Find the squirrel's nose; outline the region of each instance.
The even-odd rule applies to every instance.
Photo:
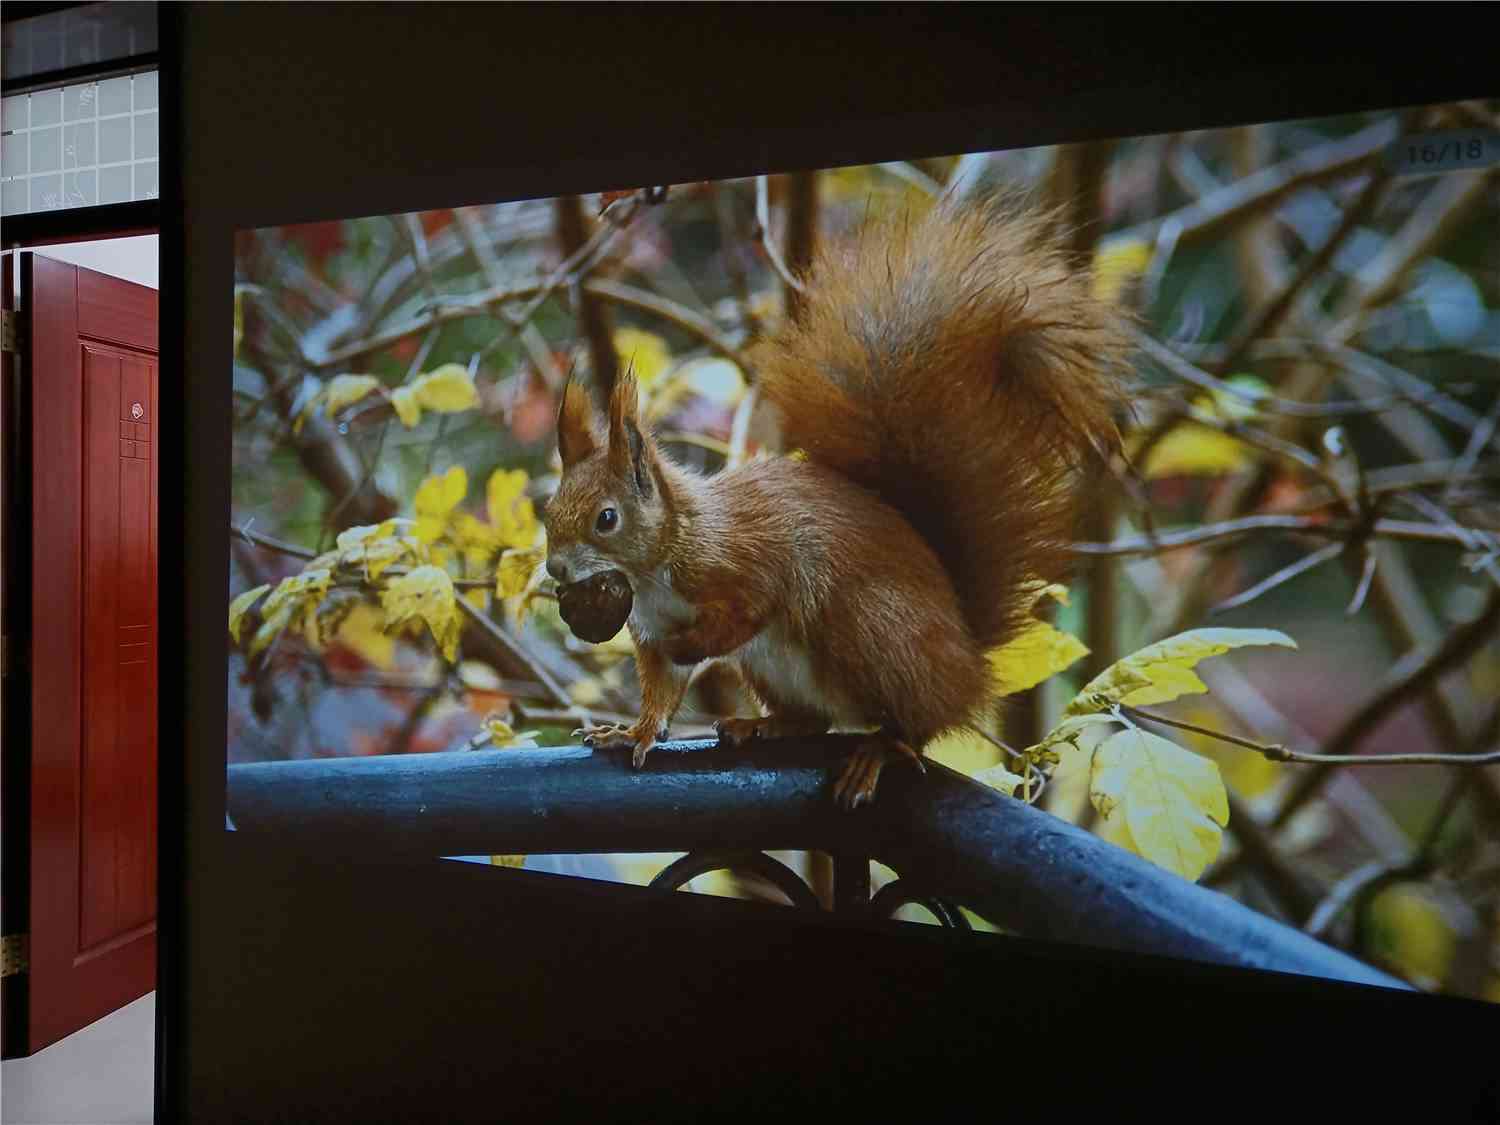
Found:
[[[561,584],[568,584],[570,580],[571,569],[565,560],[558,556],[549,556],[546,563],[546,571],[552,578]]]

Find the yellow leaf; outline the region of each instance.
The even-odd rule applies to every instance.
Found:
[[[1117,300],[1131,280],[1144,274],[1150,264],[1153,253],[1151,244],[1139,239],[1120,239],[1101,245],[1094,255],[1093,294],[1098,299],[1108,301]]]
[[[364,543],[368,539],[376,535],[382,525],[361,525],[348,528],[339,534],[336,538],[336,546],[340,552],[350,551]]]
[[[449,537],[464,549],[466,558],[476,566],[485,565],[493,554],[503,546],[500,537],[491,526],[466,512],[454,515],[449,528]]]
[[[971,777],[1000,763],[1004,751],[975,731],[963,728],[955,728],[930,741],[923,749],[924,756]]]
[[[670,365],[671,361],[670,351],[662,338],[652,333],[635,328],[623,327],[614,332],[614,345],[622,364],[633,369],[638,384],[642,390],[649,389]]]
[[[1066,708],[1065,715],[1074,716],[1102,710],[1113,704],[1140,706],[1169,701],[1182,695],[1205,692],[1207,687],[1190,669],[1202,660],[1239,647],[1274,645],[1296,648],[1296,643],[1282,632],[1265,629],[1206,628],[1184,632],[1146,647],[1112,665],[1084,687]]]
[[[518,548],[531,547],[536,541],[539,526],[532,502],[524,493],[529,481],[527,473],[520,469],[508,470],[498,469],[490,476],[486,489],[487,513],[495,534],[504,546]]]
[[[492,744],[499,748],[508,744],[515,736],[515,731],[507,722],[497,717],[492,717],[484,721],[483,726]]]
[[[1184,423],[1176,426],[1153,446],[1141,470],[1145,479],[1157,479],[1174,476],[1217,476],[1237,471],[1252,462],[1251,450],[1236,438],[1212,428],[1192,423]]]
[[[389,670],[394,662],[395,643],[393,638],[383,631],[384,617],[376,607],[367,603],[361,603],[353,608],[341,623],[336,635],[341,642],[372,664],[384,670]]]
[[[294,611],[306,607],[309,601],[314,608],[326,593],[331,579],[331,571],[325,568],[315,568],[282,580],[267,598],[261,612],[263,617],[275,615],[283,608],[289,608]]]
[[[975,780],[996,789],[1009,796],[1013,796],[1016,790],[1024,785],[1025,779],[1021,776],[1011,772],[1003,765],[996,765],[986,769],[980,770],[971,775]]]
[[[1060,584],[1037,581],[1031,584],[1035,592],[1032,608],[1034,609],[1045,598],[1049,597],[1066,607],[1070,604],[1070,593],[1066,586]]]
[[[283,605],[273,613],[263,613],[262,623],[252,639],[249,654],[252,659],[261,653],[290,623],[294,610],[293,606]]]
[[[415,384],[407,384],[395,389],[389,396],[393,408],[405,427],[412,428],[419,424],[422,414],[422,407],[419,401]]]
[[[427,477],[418,488],[414,498],[414,508],[416,516],[415,537],[419,542],[430,544],[442,536],[446,528],[449,515],[467,494],[467,475],[462,466],[453,466],[444,475]]]
[[[1447,977],[1456,947],[1456,935],[1437,905],[1423,888],[1415,884],[1398,884],[1379,894],[1369,906],[1369,932],[1372,952],[1385,964],[1392,966],[1413,983],[1430,990],[1438,989]]]
[[[1217,765],[1156,735],[1134,728],[1117,732],[1094,751],[1089,794],[1097,811],[1107,820],[1123,817],[1136,853],[1190,880],[1196,880],[1219,853],[1223,828],[1228,822],[1227,796]]]
[[[339,534],[336,541],[339,562],[343,565],[363,570],[368,578],[377,579],[389,566],[411,562],[420,563],[427,561],[428,555],[426,547],[415,538],[397,533],[414,525],[414,521],[402,519],[389,519],[380,524],[352,527]]]
[[[271,588],[269,584],[263,584],[246,591],[231,601],[229,608],[228,628],[233,640],[238,644],[240,637],[240,631],[243,618],[256,601]]]
[[[540,548],[511,549],[502,552],[497,573],[496,595],[502,598],[518,597],[524,594],[543,558],[543,553]]]
[[[451,578],[445,570],[433,565],[424,565],[392,580],[381,595],[388,629],[397,629],[420,622],[425,623],[447,660],[451,663],[456,657],[457,644],[462,628],[462,620]]]
[[[1027,690],[1069,667],[1088,653],[1088,648],[1076,637],[1057,629],[1049,623],[1038,620],[1007,644],[990,652],[987,657],[990,668],[991,686],[998,695],[1008,695]]]
[[[441,413],[454,413],[479,406],[479,397],[473,380],[464,366],[456,363],[443,365],[420,377],[413,385],[416,401],[423,408]]]
[[[379,380],[373,376],[365,375],[341,374],[330,380],[322,394],[325,410],[331,416],[344,407],[360,401],[380,386]]]
[[[415,538],[404,537],[397,539],[385,539],[369,542],[363,549],[363,561],[366,572],[371,579],[378,579],[384,571],[393,565],[415,562],[419,564],[427,561],[428,555],[425,545]]]

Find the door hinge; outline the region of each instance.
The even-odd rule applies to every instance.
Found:
[[[15,310],[0,310],[0,350],[7,354],[18,352],[19,318]]]
[[[7,977],[26,972],[29,965],[29,934],[25,932],[3,936],[0,940],[0,977]]]

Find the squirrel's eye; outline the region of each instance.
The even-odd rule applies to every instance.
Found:
[[[619,523],[619,517],[615,508],[607,507],[600,511],[596,521],[596,529],[601,533],[609,533],[615,530]]]

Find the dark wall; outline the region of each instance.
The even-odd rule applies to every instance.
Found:
[[[164,168],[176,157],[182,178],[163,182],[163,372],[180,374],[181,394],[163,394],[162,567],[163,958],[159,999],[162,1112],[199,1121],[653,1119],[812,1110],[949,1117],[1045,1104],[1056,1115],[1099,1105],[1127,1115],[1161,1103],[1197,1116],[1233,1105],[1442,1110],[1469,1120],[1493,1089],[1494,1009],[1437,1000],[938,934],[848,930],[680,896],[645,909],[631,892],[449,865],[395,866],[256,854],[223,831],[230,319],[232,228],[527,196],[1336,112],[1497,93],[1487,46],[1464,8],[1161,6],[820,5],[434,5],[164,5],[164,125]],[[1379,1074],[1380,1058],[1400,1058],[1410,1079]]]

